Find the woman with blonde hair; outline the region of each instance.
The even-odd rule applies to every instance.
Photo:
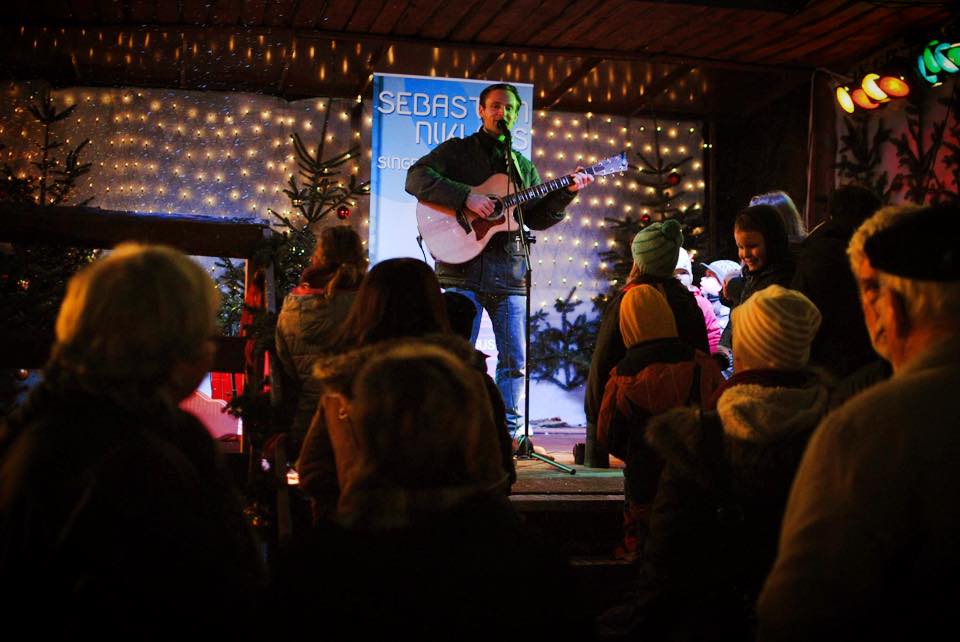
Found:
[[[118,629],[150,622],[151,634],[173,634],[187,626],[209,632],[221,629],[220,610],[248,605],[261,573],[256,545],[243,519],[240,503],[214,442],[200,423],[175,405],[195,388],[211,365],[218,292],[202,267],[171,248],[125,244],[72,277],[56,323],[56,341],[41,384],[0,429],[0,574],[4,579],[3,599],[9,618],[59,637],[70,631],[102,632],[104,621]]]
[[[300,283],[284,300],[278,320],[276,335],[277,358],[283,379],[281,403],[292,416],[290,454],[296,456],[317,406],[319,392],[310,372],[318,356],[331,352],[336,346],[336,339],[353,302],[360,283],[366,271],[367,260],[360,237],[351,227],[339,225],[326,228],[320,234],[309,265],[304,271]]]

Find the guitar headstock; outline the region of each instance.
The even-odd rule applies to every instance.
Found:
[[[603,176],[620,172],[624,172],[628,170],[628,165],[625,151],[617,155],[602,160],[590,168],[595,176]]]

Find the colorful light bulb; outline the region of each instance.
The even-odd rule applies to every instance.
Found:
[[[876,83],[889,97],[899,98],[907,96],[910,92],[910,88],[904,79],[891,76],[884,76]]]
[[[936,74],[932,74],[928,73],[925,63],[925,59],[923,53],[917,57],[917,69],[920,76],[926,81],[932,85],[935,86],[939,84],[939,80]]]
[[[864,92],[862,88],[857,88],[852,91],[850,95],[853,102],[858,106],[864,109],[870,110],[878,108],[879,104],[871,100],[869,96]]]
[[[951,74],[960,71],[960,67],[948,56],[948,52],[955,46],[949,43],[940,43],[933,51],[933,56],[940,68],[944,71]]]
[[[957,47],[947,42],[942,42],[933,51],[933,56],[940,68],[949,74],[954,74],[960,71],[960,67],[950,58],[950,52]]]
[[[922,54],[923,63],[929,73],[934,74],[940,73],[941,69],[934,55],[934,50],[939,43],[937,40],[932,40],[925,48]]]
[[[873,73],[869,73],[862,79],[861,86],[866,95],[873,100],[881,102],[885,102],[889,100],[889,96],[878,86],[877,81],[881,78],[879,74]]]
[[[853,113],[855,110],[855,106],[850,95],[848,87],[841,86],[836,89],[837,100],[843,110],[849,113]]]

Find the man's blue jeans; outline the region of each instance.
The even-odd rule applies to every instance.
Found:
[[[498,359],[495,379],[506,409],[507,428],[515,437],[523,432],[523,405],[525,358],[525,328],[526,298],[522,295],[500,294],[484,294],[461,288],[452,287],[445,290],[459,293],[469,298],[477,308],[477,313],[472,330],[471,341],[475,345],[481,324],[482,309],[486,309],[491,320],[498,352]]]

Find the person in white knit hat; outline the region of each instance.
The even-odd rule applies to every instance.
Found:
[[[758,292],[746,302],[732,311],[735,330],[733,339],[735,371],[760,369],[799,370],[806,366],[809,359],[811,343],[820,325],[821,317],[819,310],[808,298],[799,292],[775,284]]]
[[[601,625],[637,639],[752,639],[752,617],[745,605],[752,605],[775,558],[778,533],[791,483],[809,438],[828,408],[828,391],[816,374],[806,368],[811,343],[821,321],[817,308],[802,294],[773,284],[755,294],[733,311],[735,372],[703,406],[703,411],[690,407],[673,409],[653,417],[647,425],[646,440],[664,462],[649,520],[649,530],[641,555],[641,576],[637,602],[604,615]]]

